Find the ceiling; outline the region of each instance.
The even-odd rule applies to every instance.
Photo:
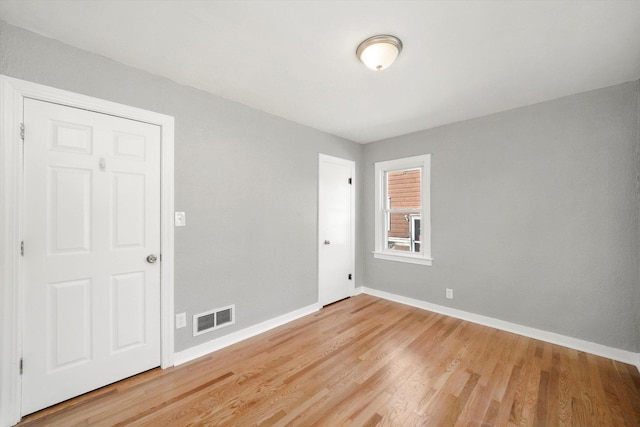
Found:
[[[360,143],[369,142],[633,80],[640,79],[640,0],[571,1],[331,1],[293,0],[277,1],[111,0],[0,0],[0,19],[35,32],[173,80],[255,108]],[[405,46],[395,65],[378,73],[365,68],[355,56],[356,47],[364,38],[381,33],[397,35]]]

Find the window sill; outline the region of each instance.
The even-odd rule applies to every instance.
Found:
[[[374,258],[379,259],[408,263],[423,265],[431,266],[433,259],[419,256],[406,255],[394,254],[387,252],[375,252],[374,250],[373,254]]]

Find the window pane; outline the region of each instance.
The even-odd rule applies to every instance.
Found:
[[[417,169],[412,169],[387,172],[387,189],[388,207],[391,209],[421,209],[421,168]]]
[[[387,213],[390,226],[387,232],[387,239],[388,249],[409,252],[420,252],[420,215],[408,212],[395,212],[391,213]]]

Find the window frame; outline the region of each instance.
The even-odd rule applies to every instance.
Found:
[[[433,260],[431,256],[430,182],[431,168],[431,154],[417,156],[385,161],[375,163],[375,249],[373,253],[374,258],[379,259],[409,263],[431,266]],[[421,233],[421,253],[405,252],[388,249],[387,222],[386,207],[388,199],[386,177],[387,172],[417,168],[421,168],[421,209],[419,209]]]

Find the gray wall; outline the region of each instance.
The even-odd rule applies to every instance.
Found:
[[[176,331],[176,352],[181,350],[317,302],[317,178],[318,152],[361,162],[362,146],[176,83],[12,26],[0,21],[0,73],[22,79],[170,115],[175,117],[175,208],[187,212],[187,227],[176,228],[175,291],[175,313],[187,311],[188,327]],[[191,332],[191,314],[236,303],[236,325],[194,338]],[[357,249],[356,280],[362,276],[361,249]]]
[[[639,128],[638,81],[362,146],[290,122],[80,50],[0,22],[0,73],[174,116],[176,120],[176,210],[187,212],[187,228],[176,228],[176,312],[193,313],[233,303],[237,304],[237,325],[193,339],[189,328],[176,331],[177,351],[317,302],[317,154],[321,152],[357,161],[360,219],[357,234],[356,284],[628,350],[640,351],[640,315],[636,305],[640,298],[640,240],[638,174]],[[373,259],[373,162],[432,152],[432,210],[434,266],[426,267]],[[454,287],[455,300],[444,299],[444,287]]]
[[[639,210],[639,83],[632,82],[369,144],[365,148],[363,210],[364,286],[631,351],[640,351],[639,313],[640,289],[639,251],[640,237]],[[427,267],[373,259],[371,252],[374,248],[374,162],[427,153],[432,153],[432,241],[433,267]],[[454,289],[454,300],[444,299],[446,286]]]

